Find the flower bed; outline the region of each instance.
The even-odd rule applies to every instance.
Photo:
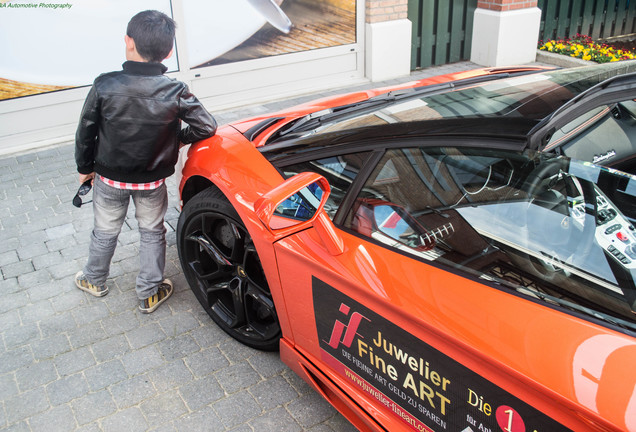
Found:
[[[561,40],[540,41],[538,48],[541,50],[599,63],[603,63],[629,59],[635,59],[636,55],[633,51],[616,48],[609,44],[600,44],[593,41],[591,37],[583,35],[577,34],[574,38]]]

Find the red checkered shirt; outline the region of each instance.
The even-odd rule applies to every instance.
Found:
[[[165,181],[165,179],[158,180],[153,182],[145,183],[130,183],[115,181],[99,175],[100,180],[106,184],[110,186],[118,189],[137,190],[152,190],[157,188],[161,186]]]

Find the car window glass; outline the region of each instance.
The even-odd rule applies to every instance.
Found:
[[[335,156],[286,166],[281,168],[286,178],[302,172],[314,172],[323,175],[328,181],[331,187],[331,192],[324,209],[332,220],[350,186],[370,154],[370,152],[363,152],[361,153],[350,154],[339,156]]]
[[[314,183],[309,186],[301,190],[278,205],[274,211],[274,215],[301,221],[308,220],[312,218],[320,204],[323,192],[318,183]]]
[[[590,110],[554,132],[545,148],[545,152],[560,148],[562,153],[569,157],[581,160],[614,167],[633,174],[636,172],[636,104],[633,100],[628,100],[613,104],[600,106]]]
[[[447,148],[405,148],[388,151],[366,182],[344,222],[345,227],[380,244],[412,257],[491,281],[529,296],[576,310],[611,315],[613,320],[624,322],[636,329],[636,232],[634,228],[636,177],[561,157],[543,154]]]

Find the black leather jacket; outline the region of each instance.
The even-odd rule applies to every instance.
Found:
[[[165,178],[173,174],[178,157],[179,142],[188,144],[214,135],[217,126],[215,120],[205,109],[184,83],[165,76],[166,67],[160,63],[147,63],[127,61],[123,65],[123,70],[100,75],[95,81],[85,101],[76,135],[75,157],[79,174],[96,172],[112,180],[134,183],[145,183]],[[188,126],[181,130],[182,119]]]

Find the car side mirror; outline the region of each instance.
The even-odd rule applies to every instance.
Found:
[[[330,253],[336,255],[342,253],[344,249],[342,240],[336,232],[332,222],[324,212],[324,207],[330,193],[330,187],[328,181],[321,175],[311,172],[303,172],[290,178],[261,197],[255,204],[255,210],[259,219],[274,237],[274,241],[311,227],[315,228]]]

